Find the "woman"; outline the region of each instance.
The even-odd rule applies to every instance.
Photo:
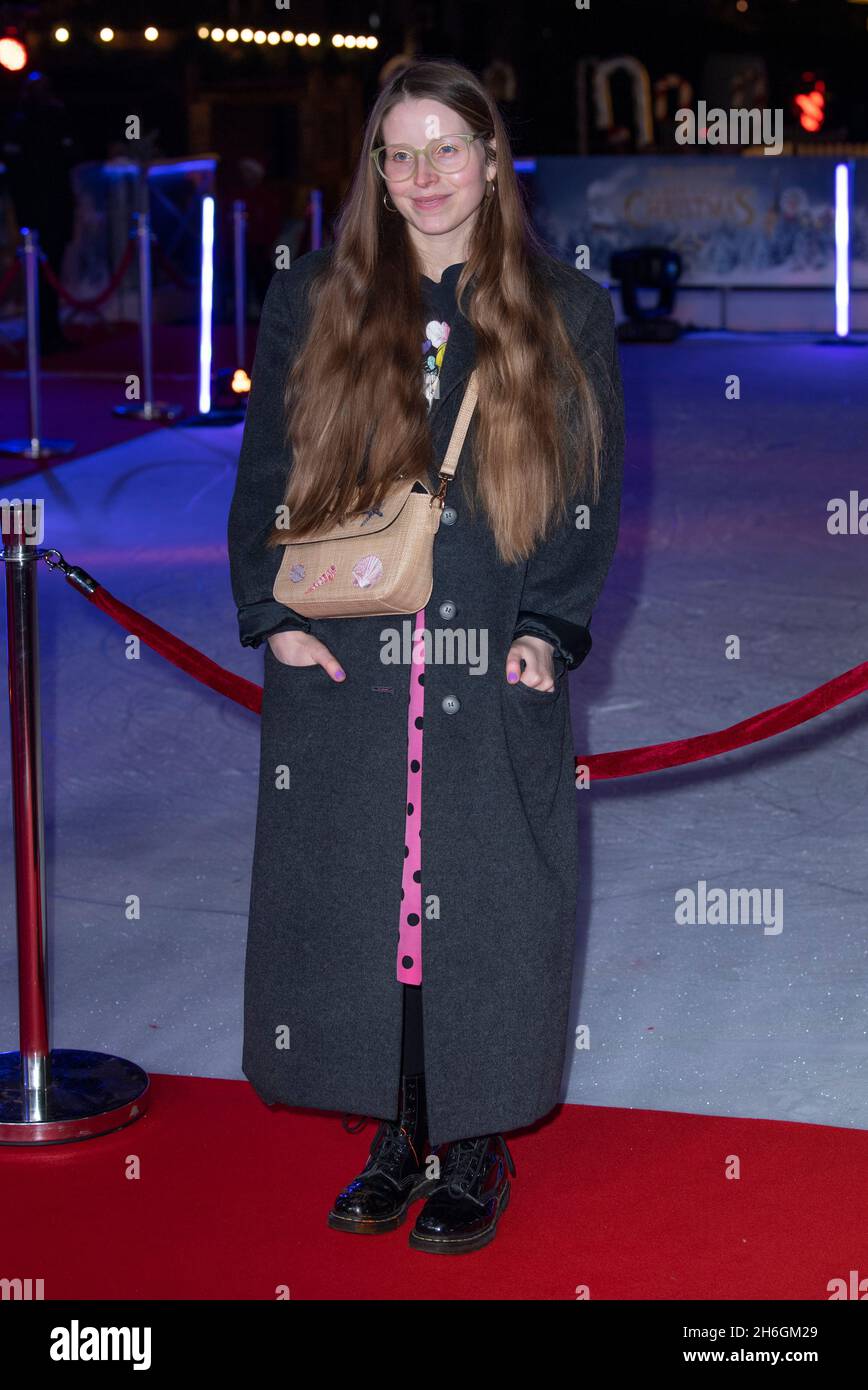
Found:
[[[623,407],[611,302],[594,280],[548,255],[529,225],[499,110],[471,71],[453,62],[418,62],[386,84],[367,122],[359,165],[328,250],[310,253],[273,277],[264,306],[228,536],[232,583],[243,645],[266,643],[258,804],[245,978],[244,1072],[265,1102],[348,1111],[382,1119],[364,1169],[338,1197],[327,1219],[334,1229],[365,1233],[395,1229],[424,1196],[409,1243],[436,1254],[473,1250],[493,1239],[515,1169],[502,1134],[542,1118],[559,1100],[571,985],[578,875],[574,751],[566,674],[588,655],[590,617],[612,559],[618,528],[623,448]],[[426,609],[412,617],[307,620],[272,598],[284,540],[314,530],[351,508],[370,516],[400,473],[433,487],[473,368],[480,395],[434,543],[434,586]]]

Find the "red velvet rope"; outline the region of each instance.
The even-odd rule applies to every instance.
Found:
[[[117,622],[129,633],[136,635],[147,645],[185,672],[209,687],[256,713],[261,711],[262,688],[254,683],[228,671],[164,628],[146,618],[98,585],[90,595],[73,583],[74,588]]]
[[[97,308],[107,301],[117,290],[129,266],[134,254],[134,243],[129,241],[116,269],[104,289],[91,299],[80,299],[72,295],[61,283],[44,254],[40,258],[40,264],[45,277],[61,299],[66,303],[80,310]]]
[[[129,240],[117,267],[104,289],[90,299],[81,299],[73,295],[61,282],[44,253],[40,254],[39,261],[43,274],[60,298],[69,305],[80,310],[95,309],[105,303],[117,290],[135,254],[135,242]],[[196,288],[196,282],[189,282],[177,271],[159,243],[155,241],[154,246],[157,258],[166,273],[179,287],[189,290]],[[0,303],[14,282],[21,267],[19,261],[13,261],[0,280]]]
[[[81,310],[98,308],[115,293],[122,281],[135,254],[135,242],[131,239],[127,244],[116,269],[104,289],[90,299],[82,299],[74,296],[61,282],[44,253],[40,254],[39,263],[45,278],[62,300],[71,306]],[[21,269],[20,259],[12,260],[0,280],[0,303],[4,299],[14,283]],[[172,278],[184,288],[193,288],[176,271],[157,243],[158,256]]]
[[[765,739],[799,725],[868,689],[868,662],[863,662],[807,693],[718,731],[680,740],[576,758],[576,767],[589,769],[593,781],[652,772],[715,756]],[[97,585],[93,593],[84,595],[119,624],[195,679],[256,713],[261,713],[262,687],[221,667],[196,649],[137,612]]]
[[[768,709],[721,730],[685,739],[599,754],[576,760],[577,766],[588,766],[593,779],[629,776],[681,765],[717,755],[771,737],[805,722],[868,689],[868,662],[863,662],[802,696]]]

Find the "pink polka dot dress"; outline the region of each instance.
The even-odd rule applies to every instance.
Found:
[[[424,658],[425,608],[415,614],[411,646],[412,656],[410,665],[407,734],[407,764],[404,856],[397,961],[397,980],[406,985],[420,985],[422,981],[421,817],[425,663]],[[428,322],[423,346],[424,388],[430,410],[432,402],[439,394],[439,375],[449,333],[449,324],[436,318]],[[444,292],[455,277],[449,273],[461,270],[459,265],[444,271],[443,284]],[[423,276],[423,282],[430,292],[440,287]]]
[[[421,881],[421,839],[420,835],[424,696],[424,640],[416,641],[416,632],[425,627],[425,610],[421,609],[415,616],[413,639],[413,659],[410,665],[410,691],[408,703],[407,800],[405,811],[405,838],[397,969],[397,979],[405,984],[419,985],[422,981],[421,937],[422,904]],[[422,660],[416,660],[417,646]]]

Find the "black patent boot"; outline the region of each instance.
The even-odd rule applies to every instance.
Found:
[[[455,1141],[449,1146],[439,1180],[434,1184],[410,1234],[409,1243],[412,1247],[432,1253],[451,1254],[467,1253],[479,1249],[494,1239],[499,1218],[509,1202],[510,1184],[507,1169],[515,1176],[515,1166],[502,1134]]]
[[[372,1143],[367,1164],[361,1173],[340,1193],[328,1217],[328,1225],[336,1230],[370,1234],[395,1230],[405,1220],[410,1204],[427,1193],[433,1184],[424,1174],[427,1136],[424,1075],[401,1077],[400,1113],[397,1121],[382,1121]]]

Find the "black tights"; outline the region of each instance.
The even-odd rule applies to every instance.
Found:
[[[402,1058],[401,1063],[402,1075],[417,1075],[424,1072],[424,1064],[421,985],[404,985]]]
[[[422,1011],[422,986],[403,985],[403,1028],[401,1066],[402,1074],[409,1076],[422,1074],[424,1070],[423,1030]]]

